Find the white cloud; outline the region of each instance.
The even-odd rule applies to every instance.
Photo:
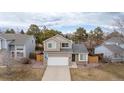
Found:
[[[40,25],[38,26],[45,25],[51,28],[57,28],[55,29],[67,26],[69,27],[85,25],[99,26],[106,28],[113,29],[112,23],[114,18],[118,18],[116,17],[124,15],[124,13],[106,13],[102,12],[104,13],[98,12],[99,13],[92,12],[94,13],[82,12],[84,13],[80,12],[76,12],[66,13],[68,12],[62,13],[52,12],[36,13],[20,12],[12,12],[2,13],[1,11],[0,16],[0,25],[19,26],[23,26],[28,27],[29,25],[34,23],[35,24]],[[65,31],[70,31],[69,28]]]

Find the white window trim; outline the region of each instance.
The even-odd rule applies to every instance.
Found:
[[[53,46],[53,42],[49,42],[47,43],[47,48],[49,49],[56,49],[56,43],[54,48]],[[52,47],[50,48],[48,46],[50,43],[51,43]]]
[[[88,61],[88,54],[86,53],[80,53],[79,56],[79,61]],[[80,60],[81,56],[80,58],[81,54],[85,54],[86,56],[86,60]]]
[[[52,47],[52,43],[47,43],[47,48],[51,49],[54,47]],[[49,44],[51,44],[51,48],[49,46]]]
[[[17,52],[23,52],[23,57],[26,57],[26,54],[27,52],[24,44],[24,46],[16,46],[15,44],[15,58],[20,58],[17,56]],[[17,48],[23,48],[23,50],[17,50]]]

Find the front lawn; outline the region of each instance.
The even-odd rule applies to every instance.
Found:
[[[30,67],[26,66],[25,66],[23,67],[15,67],[11,68],[11,72],[10,70],[8,73],[7,68],[0,68],[0,80],[3,81],[3,80],[8,81],[38,81],[42,80],[43,75],[45,70],[45,68],[32,68],[29,66]]]
[[[101,64],[100,66],[93,68],[71,68],[70,70],[71,74],[71,78],[73,81],[77,81],[81,80],[79,81],[84,80],[95,80],[93,81],[98,80],[124,80],[124,64],[120,63],[111,63],[109,64]]]

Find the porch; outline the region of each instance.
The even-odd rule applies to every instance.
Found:
[[[86,53],[80,53],[78,54],[72,54],[72,60],[71,64],[73,65],[77,64],[78,65],[84,65],[88,64],[88,54]]]

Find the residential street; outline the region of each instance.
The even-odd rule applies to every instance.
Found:
[[[70,81],[71,80],[69,67],[67,66],[49,66],[47,67],[42,80],[45,81]]]

